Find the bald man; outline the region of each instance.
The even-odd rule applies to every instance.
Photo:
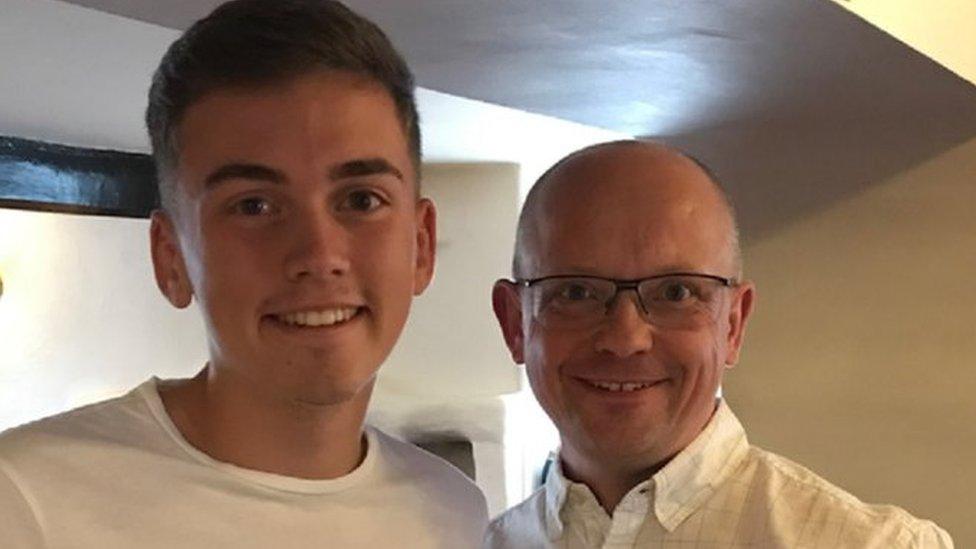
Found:
[[[568,156],[543,175],[529,194],[520,217],[512,279],[495,283],[493,306],[515,363],[524,363],[533,393],[559,430],[562,445],[541,489],[491,523],[485,545],[490,548],[593,547],[929,548],[953,546],[947,532],[896,507],[867,505],[793,462],[750,445],[741,424],[724,401],[716,397],[725,371],[736,364],[755,295],[753,283],[743,280],[734,212],[723,191],[698,162],[659,144],[625,140],[591,147]]]

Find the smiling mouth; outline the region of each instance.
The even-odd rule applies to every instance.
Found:
[[[592,387],[609,392],[631,392],[649,388],[662,382],[661,381],[651,382],[614,382],[610,381],[582,380],[587,384]]]
[[[359,314],[361,308],[357,307],[341,307],[326,309],[296,312],[272,315],[275,320],[289,326],[310,328],[332,326],[347,322]]]

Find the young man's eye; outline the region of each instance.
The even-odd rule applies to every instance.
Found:
[[[361,212],[369,212],[375,210],[387,202],[376,193],[368,190],[358,190],[349,193],[345,198],[339,208],[345,210]]]
[[[272,204],[268,200],[258,197],[248,197],[236,202],[233,207],[234,212],[246,216],[258,216],[271,214],[273,210]]]

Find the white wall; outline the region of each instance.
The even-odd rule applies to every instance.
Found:
[[[520,203],[537,178],[554,163],[569,153],[591,144],[630,137],[623,134],[549,117],[420,88],[417,97],[424,137],[424,155],[428,162],[507,162],[519,165],[519,199]]]
[[[206,359],[202,322],[194,310],[176,311],[159,294],[152,279],[148,247],[148,223],[144,221],[65,215],[0,209],[0,273],[5,284],[0,302],[0,429],[105,397],[117,395],[154,374],[165,376],[190,375],[201,367]]]
[[[438,203],[438,246],[437,275],[428,291],[416,301],[401,340],[381,371],[370,418],[374,423],[408,437],[434,433],[461,435],[474,443],[478,479],[487,496],[493,514],[522,499],[532,488],[532,480],[556,441],[553,428],[524,387],[520,370],[514,366],[504,345],[491,308],[490,289],[496,278],[508,277],[518,211],[519,169],[515,164],[425,164],[423,190]]]
[[[483,164],[426,164],[423,169],[423,192],[434,200],[438,207],[438,233],[436,273],[431,286],[415,301],[401,341],[388,360],[381,376],[383,387],[388,392],[414,396],[419,399],[444,396],[489,397],[513,392],[519,389],[518,375],[500,336],[491,307],[490,289],[496,279],[508,276],[518,210],[518,166],[511,164]]]

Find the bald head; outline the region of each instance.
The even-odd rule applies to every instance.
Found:
[[[550,241],[558,232],[563,239],[567,230],[576,231],[581,236],[590,236],[587,232],[598,232],[605,243],[626,255],[631,247],[635,253],[646,253],[648,249],[660,250],[669,268],[702,267],[690,263],[702,261],[705,254],[712,255],[708,265],[729,277],[741,278],[741,258],[734,210],[725,192],[706,166],[681,152],[658,143],[634,140],[627,140],[594,145],[573,153],[558,162],[539,178],[527,197],[519,219],[513,268],[513,276],[529,278],[553,274],[542,265],[550,265]],[[640,273],[634,276],[646,276],[651,273]]]

